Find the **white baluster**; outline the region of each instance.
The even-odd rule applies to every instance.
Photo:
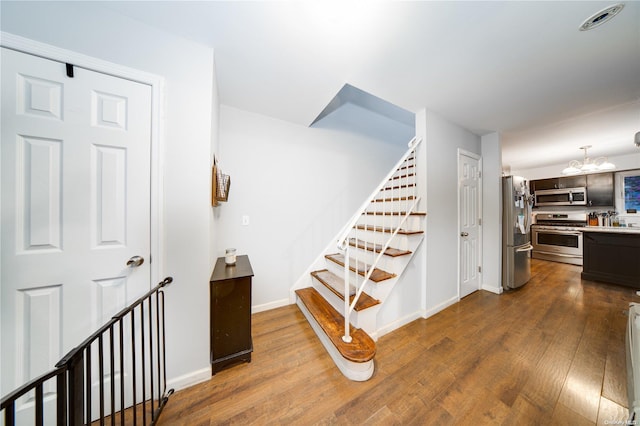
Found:
[[[350,251],[348,241],[344,253],[344,290],[345,294],[344,301],[344,317],[345,321],[344,326],[344,335],[342,338],[344,342],[349,343],[353,340],[350,335],[349,322],[349,310],[350,306],[349,301],[349,259]]]

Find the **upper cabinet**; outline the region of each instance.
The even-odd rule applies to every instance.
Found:
[[[572,188],[585,187],[587,183],[586,175],[578,175],[576,176],[572,176],[552,178],[531,181],[531,192],[542,190],[557,189]]]
[[[614,172],[609,172],[607,173],[602,173],[586,175],[587,201],[588,206],[614,206],[615,201],[614,200],[615,195],[614,190]]]
[[[536,180],[532,180],[530,183],[531,192],[546,190],[574,188],[586,188],[587,198],[587,206],[602,207],[610,207],[614,206],[614,172],[607,172],[601,173],[560,177]]]

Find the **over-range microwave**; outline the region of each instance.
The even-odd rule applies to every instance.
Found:
[[[544,190],[539,190],[535,191],[535,206],[560,206],[583,205],[587,205],[586,188],[584,187],[577,187],[575,188],[554,189]]]

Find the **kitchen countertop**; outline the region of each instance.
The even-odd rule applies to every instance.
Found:
[[[636,234],[640,234],[640,227],[616,227],[594,226],[588,226],[580,228],[583,232],[590,232],[611,233]]]

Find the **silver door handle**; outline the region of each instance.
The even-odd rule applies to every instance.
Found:
[[[560,257],[571,258],[583,258],[583,256],[581,255],[575,255],[558,253],[552,252],[539,251],[536,253],[542,254],[546,254]]]
[[[469,234],[466,232],[461,232],[460,236],[465,237],[467,237]]]
[[[143,264],[144,262],[144,258],[140,256],[133,256],[127,261],[126,265],[129,267],[137,267]]]

